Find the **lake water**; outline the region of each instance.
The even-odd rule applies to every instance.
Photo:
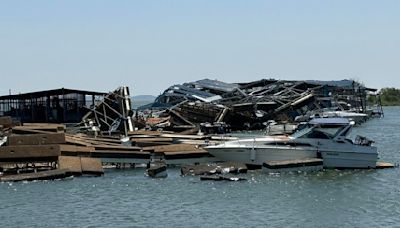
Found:
[[[85,177],[56,181],[45,181],[21,183],[0,183],[0,227],[381,227],[400,227],[400,168],[381,170],[351,170],[343,171],[331,170],[314,173],[272,175],[264,174],[258,171],[252,171],[243,176],[249,180],[241,182],[203,182],[197,177],[181,177],[179,168],[169,168],[167,179],[150,179],[144,175],[146,170],[139,168],[131,170],[106,170],[104,177],[94,178]],[[361,134],[375,140],[380,152],[381,160],[396,163],[400,162],[400,107],[387,107],[384,119],[373,119],[353,130],[353,136]]]

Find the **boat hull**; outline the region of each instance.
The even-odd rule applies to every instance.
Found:
[[[321,155],[323,159],[323,166],[327,168],[376,168],[376,163],[378,159],[378,153],[364,153],[350,152],[328,151],[321,151]]]
[[[212,155],[224,161],[234,161],[243,163],[251,165],[261,165],[267,161],[278,161],[295,159],[316,158],[317,156],[317,150],[314,148],[303,148],[289,149],[284,147],[264,148],[231,148],[227,147],[223,148],[219,147],[209,147],[205,149]]]
[[[207,147],[206,149],[210,154],[223,161],[235,161],[251,165],[261,165],[267,161],[277,161],[301,159],[322,157],[323,161],[323,166],[326,168],[375,168],[378,159],[378,155],[376,147],[353,146],[351,147],[345,145],[341,146],[337,144],[335,148],[331,147],[323,149],[322,148],[310,147],[297,148],[281,146],[263,148],[257,147],[253,148],[249,147]]]

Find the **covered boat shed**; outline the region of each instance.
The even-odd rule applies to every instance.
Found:
[[[89,107],[94,106],[95,102],[99,97],[103,97],[106,93],[62,88],[58,89],[11,95],[0,96],[0,116],[10,116],[13,118],[22,122],[39,123],[78,123],[87,112]]]

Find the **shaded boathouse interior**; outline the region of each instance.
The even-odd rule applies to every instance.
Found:
[[[106,94],[102,92],[98,92],[70,89],[63,88],[59,89],[49,90],[28,93],[0,96],[0,116],[10,116],[13,118],[22,122],[38,123],[42,122],[51,123],[78,123],[87,112],[89,108],[94,106],[95,101]]]

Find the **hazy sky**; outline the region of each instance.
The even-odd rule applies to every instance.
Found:
[[[207,78],[231,82],[244,82],[264,78],[329,80],[351,78],[361,80],[369,87],[400,87],[400,1],[349,1],[331,1],[319,0],[313,1],[285,0],[267,1],[235,1],[231,0],[189,1],[81,1],[8,1],[0,0],[0,94],[8,94],[9,88],[15,93],[64,87],[69,88],[102,91],[110,91],[122,84],[130,86],[132,95],[145,94],[158,95],[170,85]]]

